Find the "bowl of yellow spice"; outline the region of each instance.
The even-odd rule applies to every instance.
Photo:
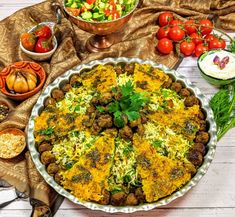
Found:
[[[0,89],[3,94],[12,99],[18,101],[22,101],[32,96],[38,92],[42,87],[44,83],[46,78],[46,74],[44,70],[39,64],[32,62],[24,61],[20,61],[22,62],[17,62],[6,67],[0,72]]]

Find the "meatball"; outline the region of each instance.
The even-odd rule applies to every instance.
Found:
[[[206,131],[207,125],[206,121],[202,120],[200,122],[200,129],[198,130],[202,131]]]
[[[119,130],[119,134],[121,138],[129,140],[132,139],[133,135],[132,129],[130,127],[127,126],[123,127],[123,128]]]
[[[54,154],[51,153],[51,151],[46,151],[42,153],[41,156],[41,162],[45,165],[47,165],[51,163],[54,163],[56,159],[55,158]]]
[[[190,107],[192,107],[194,105],[198,105],[199,104],[199,100],[194,96],[189,96],[187,97],[186,97],[184,102],[185,106]]]
[[[140,124],[137,129],[137,133],[141,136],[143,136],[144,135],[145,129],[143,125],[141,124]]]
[[[45,101],[44,105],[47,107],[47,106],[51,105],[55,105],[56,104],[56,100],[51,97],[48,97]]]
[[[127,195],[123,192],[118,192],[114,194],[111,196],[111,204],[115,206],[121,206],[125,204],[126,199]]]
[[[199,119],[204,120],[205,118],[205,117],[204,113],[200,110],[198,116]]]
[[[145,201],[145,196],[141,187],[137,188],[135,191],[135,195],[138,200],[139,203],[144,203]]]
[[[80,79],[79,75],[73,75],[70,80],[70,85],[73,87],[78,87],[82,85],[81,81],[80,83]]]
[[[182,88],[179,94],[183,97],[187,97],[190,96],[191,93],[190,92],[187,88],[183,88],[183,90]]]
[[[108,191],[105,189],[102,190],[102,195],[103,197],[102,198],[99,202],[99,204],[106,205],[108,205],[110,201],[110,195],[109,191]]]
[[[125,67],[125,72],[128,74],[126,75],[130,75],[134,73],[135,65],[135,63],[129,63],[131,64],[126,64]]]
[[[47,170],[48,174],[52,174],[51,175],[55,174],[59,171],[59,167],[56,163],[52,163],[48,165]]]
[[[169,88],[171,85],[173,81],[172,78],[169,77],[167,81],[164,82],[163,87],[164,88]]]
[[[182,84],[178,82],[174,82],[173,84],[172,82],[171,89],[178,93],[180,92],[182,88]]]
[[[62,90],[58,89],[54,89],[52,92],[52,97],[57,101],[61,101],[64,97],[64,92]]]
[[[62,179],[62,174],[61,176],[60,172],[57,172],[54,177],[55,181],[59,184],[61,183]]]
[[[112,116],[108,114],[104,114],[106,115],[102,115],[98,118],[97,122],[99,127],[104,128],[108,128],[112,127],[113,123],[112,120]]]
[[[67,92],[71,90],[72,88],[71,84],[67,83],[68,84],[64,84],[61,89],[62,89],[62,91],[66,93]]]
[[[197,167],[201,165],[203,161],[203,157],[202,153],[199,152],[193,149],[189,151],[188,155],[188,159],[191,163]]]
[[[40,144],[38,148],[39,153],[41,153],[47,151],[51,151],[52,149],[52,145],[51,144],[47,142],[44,142]]]
[[[123,73],[124,73],[123,68],[121,65],[116,65],[115,64],[114,69],[117,75],[119,75]]]
[[[108,92],[104,92],[106,93],[103,93],[100,97],[99,101],[101,105],[105,105],[112,101],[112,94]]]
[[[96,110],[96,108],[92,105],[89,107],[88,107],[86,112],[88,116],[89,114],[89,116],[92,115]]]
[[[205,155],[206,149],[204,145],[205,144],[199,143],[195,143],[192,148],[192,149],[197,151],[201,153],[203,155]]]
[[[91,126],[91,131],[92,131],[94,135],[98,135],[98,134],[102,129],[103,128],[99,126],[97,122],[98,121],[94,121],[92,127]]]
[[[130,122],[129,124],[131,128],[137,127],[137,126],[141,124],[141,118],[138,118],[138,119]]]
[[[206,144],[209,140],[209,134],[207,132],[199,131],[199,132],[196,137],[195,141],[198,143]]]
[[[130,193],[130,195],[129,193],[126,199],[125,205],[133,206],[138,204],[138,200],[135,195],[134,193]]]

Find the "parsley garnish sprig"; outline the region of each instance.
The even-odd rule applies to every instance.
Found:
[[[136,119],[140,118],[140,109],[144,106],[147,101],[147,99],[143,93],[138,93],[134,91],[134,87],[131,81],[130,80],[121,86],[119,86],[120,91],[122,96],[121,96],[120,100],[117,100],[111,103],[108,107],[109,113],[113,113],[114,119],[114,124],[118,127],[124,127],[126,123],[125,122],[125,117],[130,121],[138,120]],[[114,87],[113,92],[114,92],[118,91]]]

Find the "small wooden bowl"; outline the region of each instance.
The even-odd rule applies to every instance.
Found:
[[[17,136],[22,136],[24,137],[24,141],[23,144],[22,144],[15,150],[12,149],[12,150],[11,154],[7,156],[7,155],[8,154],[4,153],[4,149],[2,146],[0,149],[0,158],[6,159],[10,159],[15,157],[19,155],[24,150],[26,146],[25,133],[19,129],[15,128],[9,128],[5,129],[1,131],[0,130],[0,135],[7,134],[11,134]],[[1,145],[1,140],[0,143]]]
[[[17,62],[4,68],[0,73],[0,86],[1,92],[11,99],[18,101],[22,101],[36,94],[42,88],[46,78],[46,74],[43,68],[38,64],[34,62],[24,61],[20,61],[22,62]],[[38,82],[36,88],[28,92],[24,93],[11,93],[8,89],[6,83],[6,79],[9,74],[15,70],[22,70],[30,72],[30,71],[35,73],[37,74]]]

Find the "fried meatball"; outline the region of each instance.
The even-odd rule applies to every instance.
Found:
[[[64,84],[61,89],[62,89],[62,91],[66,93],[67,92],[69,92],[72,88],[71,84],[67,83],[68,84]]]
[[[200,126],[199,130],[202,131],[206,131],[207,127],[207,125],[206,121],[202,120],[200,122]]]
[[[81,81],[80,83],[80,79],[79,75],[73,75],[70,79],[70,85],[73,87],[78,87],[82,85]]]
[[[49,97],[45,100],[44,104],[46,107],[50,105],[55,105],[56,104],[56,100],[51,97]]]
[[[112,94],[108,92],[104,92],[106,93],[102,93],[102,95],[100,97],[99,101],[101,105],[106,105],[112,101]]]
[[[135,195],[134,193],[130,193],[130,195],[129,193],[126,199],[125,204],[125,205],[132,206],[137,205],[138,204],[138,200]]]
[[[114,69],[117,75],[123,74],[124,72],[123,67],[120,65],[116,65],[115,64]]]
[[[123,192],[118,192],[114,194],[111,196],[111,204],[115,206],[121,206],[125,204],[126,199],[127,195]]]
[[[183,88],[183,90],[182,88],[179,94],[181,95],[179,96],[186,97],[190,96],[191,93],[190,92],[187,88]]]
[[[204,145],[205,144],[199,143],[195,143],[192,148],[192,149],[197,151],[201,153],[204,157],[206,150],[206,149]]]
[[[101,200],[100,199],[99,204],[106,205],[108,205],[110,201],[110,192],[105,189],[103,189],[102,192],[102,196],[103,196]]]
[[[129,125],[131,128],[137,127],[137,126],[141,124],[141,118],[138,118],[138,119],[130,122]]]
[[[99,127],[104,128],[108,128],[112,127],[113,123],[112,120],[112,116],[108,114],[103,114],[105,115],[101,115],[98,119],[97,122],[99,126]]]
[[[138,200],[139,203],[144,203],[145,201],[145,196],[143,191],[141,187],[137,188],[135,191],[135,195]]]
[[[41,162],[45,165],[47,165],[51,163],[54,163],[56,159],[55,160],[55,155],[50,152],[52,151],[46,151],[42,153],[41,156]]]
[[[141,136],[143,136],[144,135],[145,129],[143,125],[141,124],[140,124],[137,129],[137,133]]]
[[[51,151],[52,149],[52,145],[51,144],[47,142],[44,142],[40,144],[38,148],[39,153],[41,153],[47,151]]]
[[[130,140],[132,139],[133,135],[132,129],[128,126],[126,124],[126,126],[119,130],[119,134],[121,138],[125,139]]]
[[[205,118],[205,117],[204,113],[200,110],[198,116],[199,119],[204,120]]]
[[[52,96],[57,102],[62,100],[64,97],[64,92],[62,90],[58,89],[54,89],[52,92],[51,96],[52,94]]]
[[[178,93],[180,92],[182,88],[182,84],[178,82],[174,82],[173,84],[172,82],[171,89]]]
[[[129,63],[131,64],[126,64],[125,67],[125,72],[128,74],[126,75],[130,75],[134,73],[135,65],[135,63]]]
[[[185,106],[190,107],[192,107],[194,105],[199,105],[199,100],[194,96],[190,96],[186,97],[184,102]]]
[[[164,87],[162,88],[169,88],[171,85],[173,81],[171,77],[169,77],[167,81],[166,80],[162,86]]]
[[[59,184],[60,184],[62,180],[62,176],[61,176],[60,172],[57,172],[54,177],[55,181]]]
[[[207,144],[207,143],[209,140],[209,134],[207,132],[199,131],[199,132],[196,137],[195,141],[198,143]]]
[[[203,157],[202,153],[201,153],[196,150],[193,149],[189,151],[188,155],[188,159],[191,163],[197,167],[201,165],[203,161]]]
[[[86,113],[86,114],[90,116],[91,115],[96,111],[96,109],[92,104],[91,106],[87,108]]]
[[[103,128],[98,125],[97,121],[94,121],[92,126],[91,129],[92,133],[96,135],[98,135],[98,134],[102,129]]]
[[[48,174],[52,175],[57,173],[59,171],[59,167],[56,163],[52,163],[48,165],[47,170]]]

